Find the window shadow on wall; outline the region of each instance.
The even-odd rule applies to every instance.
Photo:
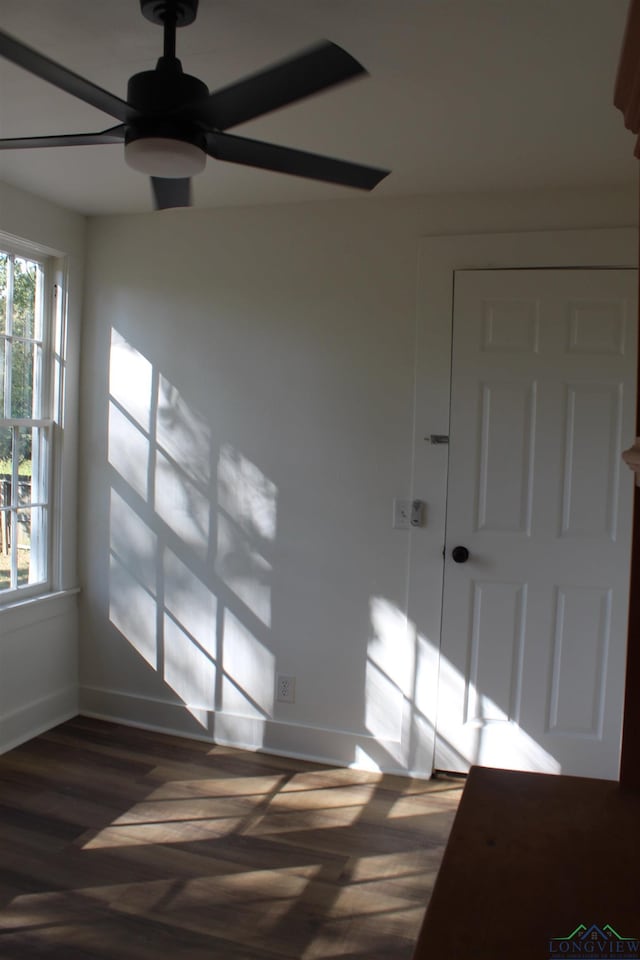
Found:
[[[277,527],[277,488],[259,468],[229,443],[215,443],[204,417],[188,403],[179,390],[115,329],[111,332],[109,379],[108,459],[111,473],[109,526],[110,532],[109,621],[159,679],[149,699],[161,702],[167,696],[187,710],[194,720],[193,733],[213,737],[215,711],[241,715],[245,719],[270,717],[274,708],[274,658],[269,648],[271,621],[271,553]]]

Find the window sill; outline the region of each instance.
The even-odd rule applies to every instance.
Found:
[[[80,587],[48,593],[23,599],[0,606],[0,632],[4,634],[14,630],[21,629],[52,618],[63,615],[72,609],[75,605],[75,597],[80,593]]]

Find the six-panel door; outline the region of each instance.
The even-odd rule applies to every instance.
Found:
[[[624,683],[633,476],[621,464],[620,452],[634,435],[636,340],[636,271],[625,270],[486,270],[455,272],[452,395],[442,644],[435,769],[465,771],[472,764],[611,778],[617,778]],[[468,548],[468,561],[455,563],[451,552],[456,545]]]

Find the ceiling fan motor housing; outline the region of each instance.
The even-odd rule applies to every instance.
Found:
[[[161,57],[158,69],[136,74],[129,79],[127,101],[136,113],[126,125],[125,142],[147,137],[167,137],[191,143],[204,150],[206,143],[205,133],[196,123],[190,120],[188,107],[208,98],[209,91],[206,85],[197,78],[182,72],[179,61],[174,60],[164,64]]]
[[[209,97],[209,90],[205,83],[193,76],[183,73],[179,60],[160,58],[157,69],[138,73],[132,76],[128,82],[127,101],[135,113],[149,118],[175,115]]]

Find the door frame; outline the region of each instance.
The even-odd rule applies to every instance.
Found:
[[[440,236],[423,237],[419,242],[415,346],[415,377],[411,497],[426,502],[425,525],[410,532],[407,601],[407,621],[415,651],[416,675],[409,767],[423,776],[433,772],[441,634],[448,458],[448,446],[431,444],[425,439],[432,434],[449,434],[454,272],[463,269],[608,268],[638,268],[638,228],[625,228]],[[624,438],[623,447],[632,444],[634,437]]]

